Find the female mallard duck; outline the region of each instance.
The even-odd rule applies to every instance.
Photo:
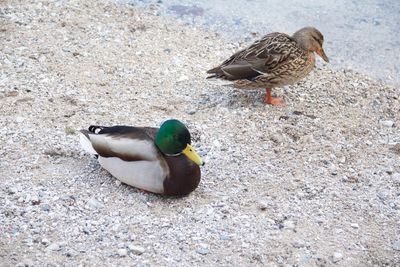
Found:
[[[233,85],[238,88],[257,88],[266,87],[266,94],[264,102],[268,104],[277,105],[285,104],[283,100],[279,98],[275,98],[271,96],[271,88],[292,84],[300,80],[309,74],[314,67],[315,63],[315,51],[324,61],[329,62],[329,61],[322,47],[323,43],[323,36],[320,31],[312,27],[306,27],[295,32],[292,36],[282,33],[270,33],[243,50],[237,52],[219,66],[208,71],[207,73],[214,74],[207,78],[218,78],[230,81],[234,81]]]
[[[165,195],[185,195],[195,190],[200,181],[200,170],[199,165],[203,165],[204,163],[191,145],[191,139],[189,131],[184,124],[177,120],[172,119],[164,122],[160,128],[144,127],[114,126],[112,127],[90,126],[88,130],[81,130],[81,143],[83,147],[87,152],[98,156],[98,160],[101,166],[122,182],[135,187],[148,191]]]

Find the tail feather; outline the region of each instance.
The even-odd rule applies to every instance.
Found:
[[[221,66],[220,66],[213,68],[207,71],[208,74],[212,74],[206,78],[208,79],[213,78],[220,78],[224,74],[222,70],[221,71]]]
[[[98,154],[94,148],[93,147],[91,143],[89,135],[91,132],[87,130],[80,130],[80,141],[81,145],[86,152],[92,154],[96,155]]]
[[[207,71],[208,74],[213,74],[221,71],[220,68],[220,66],[213,68]]]
[[[95,125],[91,125],[90,127],[89,125],[88,131],[92,133],[96,133],[95,134],[99,133],[102,129],[107,128],[107,127]]]

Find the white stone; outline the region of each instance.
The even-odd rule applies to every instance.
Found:
[[[127,256],[128,252],[125,248],[120,248],[122,249],[118,249],[118,254],[120,257],[124,257]]]
[[[384,121],[380,121],[381,125],[382,125],[389,128],[392,127],[393,127],[394,123],[393,121],[389,120],[382,120]]]
[[[48,250],[55,251],[59,251],[61,248],[59,244],[55,243],[51,244],[47,247]]]
[[[358,229],[359,227],[360,226],[356,223],[352,223],[351,226],[353,228]]]
[[[400,239],[396,240],[392,245],[392,248],[397,251],[400,251]]]
[[[338,261],[342,260],[343,256],[343,254],[339,252],[334,252],[332,257],[332,261],[335,263],[340,262]]]
[[[129,245],[128,247],[130,251],[133,251],[131,252],[137,255],[140,255],[144,253],[145,252],[145,248],[141,247],[142,246]]]
[[[217,140],[214,140],[212,144],[214,147],[221,147],[221,143]]]
[[[24,118],[19,116],[17,118],[16,116],[16,121],[17,123],[21,123],[26,119]]]
[[[104,204],[99,201],[95,198],[91,198],[87,203],[88,206],[95,209],[103,208],[104,206]]]

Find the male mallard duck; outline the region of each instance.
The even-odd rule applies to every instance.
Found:
[[[329,61],[322,47],[323,43],[323,36],[320,31],[312,27],[306,27],[295,32],[292,36],[282,33],[277,32],[268,34],[248,47],[236,53],[226,60],[218,67],[208,70],[207,73],[214,74],[207,78],[218,78],[230,81],[236,81],[232,84],[238,88],[257,88],[266,87],[266,94],[264,102],[268,104],[277,105],[284,104],[283,100],[279,98],[275,98],[271,96],[271,88],[292,84],[300,80],[309,74],[314,67],[315,63],[315,51],[324,61],[329,62]]]
[[[165,195],[185,195],[195,190],[199,183],[201,174],[199,166],[204,164],[200,157],[191,145],[191,139],[189,131],[183,123],[174,119],[164,121],[160,128],[144,127],[116,126],[111,127],[91,126],[86,130],[81,130],[81,143],[83,147],[87,152],[98,156],[98,160],[101,166],[122,182],[135,187],[148,191]]]

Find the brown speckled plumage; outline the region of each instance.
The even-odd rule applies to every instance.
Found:
[[[234,86],[238,88],[256,88],[267,87],[267,89],[291,84],[295,83],[308,75],[314,67],[315,63],[315,57],[314,52],[320,55],[327,62],[329,61],[322,48],[323,40],[322,34],[316,29],[312,27],[306,27],[298,31],[292,36],[282,33],[270,33],[243,50],[237,52],[219,66],[208,71],[212,75],[207,78],[217,78],[232,81]]]

